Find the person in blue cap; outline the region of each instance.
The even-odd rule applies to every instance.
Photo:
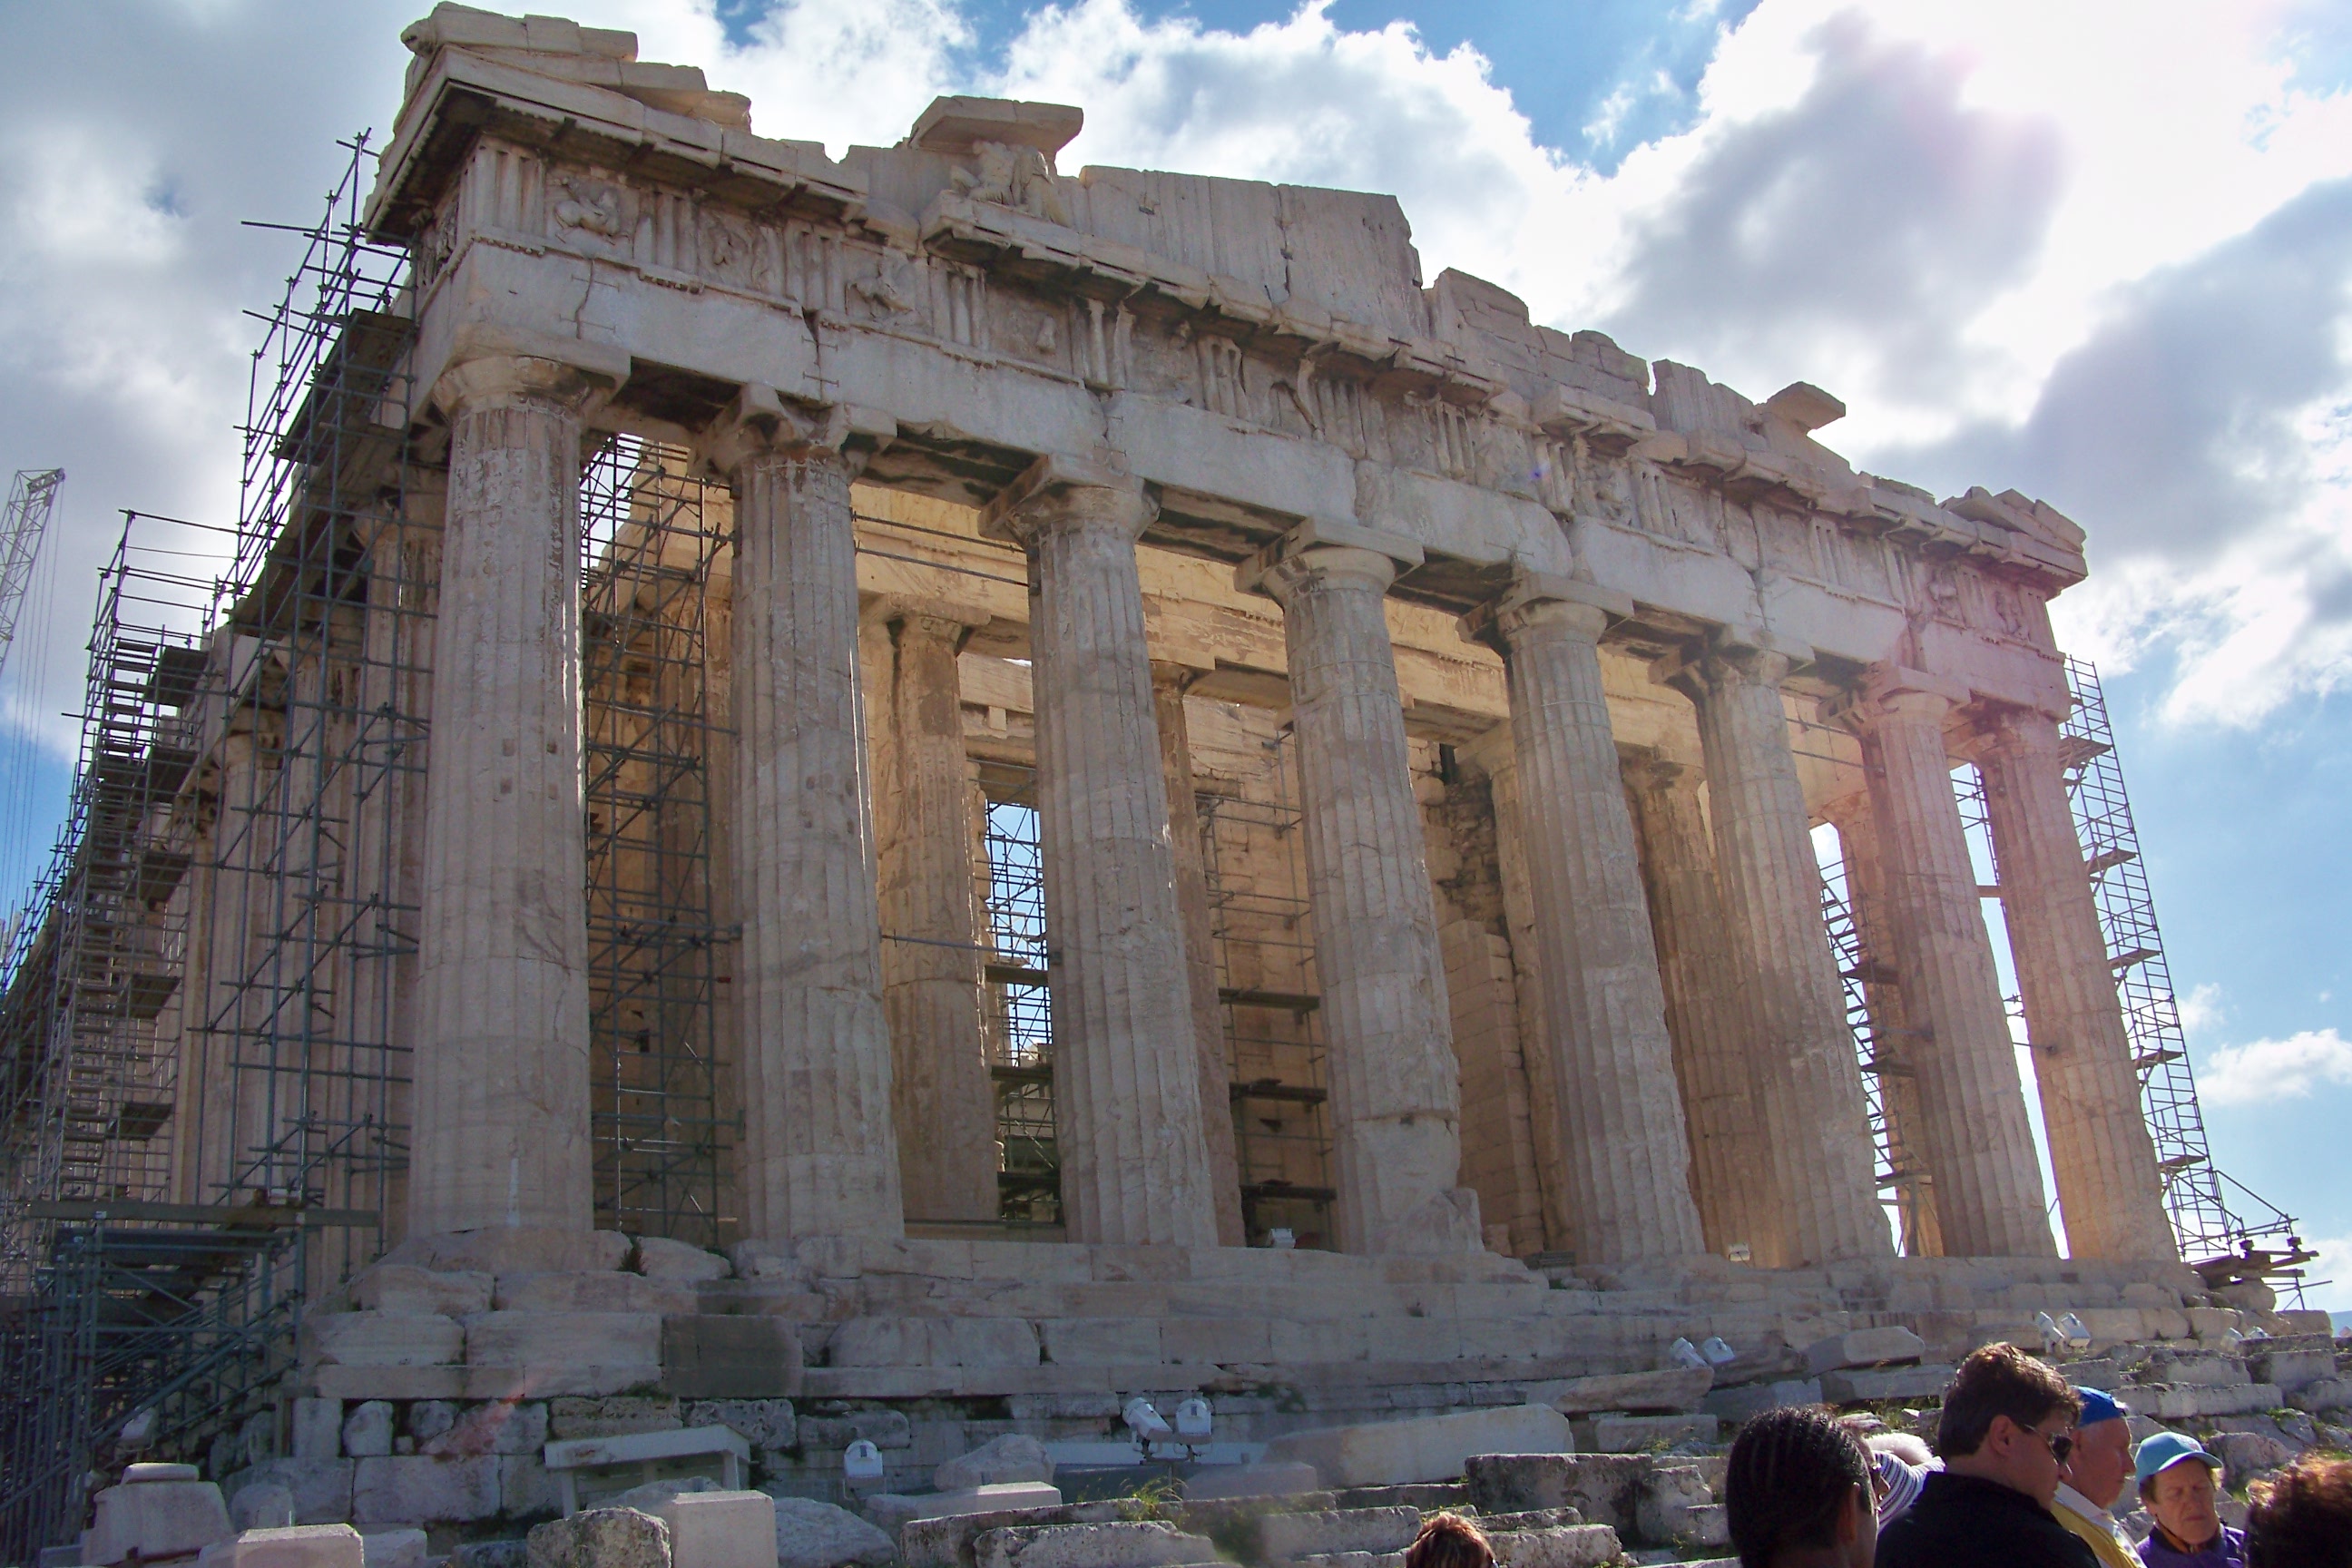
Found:
[[[2246,1558],[2243,1534],[2221,1523],[2217,1506],[2224,1466],[2187,1435],[2162,1431],[2143,1441],[2137,1451],[2135,1469],[2140,1499],[2157,1523],[2138,1550],[2145,1568],[2242,1568]]]
[[[2056,1492],[2052,1510],[2059,1522],[2090,1546],[2103,1568],[2141,1568],[2141,1560],[2112,1516],[2112,1509],[2134,1471],[2126,1408],[2105,1392],[2078,1385],[2074,1390],[2083,1405],[2076,1425],[2075,1442],[2064,1466],[2065,1477]]]

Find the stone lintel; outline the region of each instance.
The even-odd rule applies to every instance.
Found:
[[[1811,384],[1801,381],[1790,384],[1764,401],[1759,407],[1806,434],[1843,418],[1848,411],[1843,401]]]
[[[1370,526],[1348,518],[1308,518],[1235,567],[1236,589],[1247,593],[1265,592],[1265,580],[1279,565],[1315,549],[1351,549],[1382,556],[1394,563],[1399,573],[1422,565],[1426,556],[1421,544],[1410,536]]]
[[[916,120],[908,138],[908,144],[921,151],[952,155],[969,153],[978,143],[988,142],[1035,149],[1050,162],[1084,128],[1084,110],[1077,106],[965,96],[943,96],[936,98]]]

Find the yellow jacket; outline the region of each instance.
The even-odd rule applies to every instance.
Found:
[[[2064,1527],[2089,1544],[2104,1568],[2145,1568],[2139,1555],[2106,1514],[2072,1487],[2062,1483],[2051,1511]]]

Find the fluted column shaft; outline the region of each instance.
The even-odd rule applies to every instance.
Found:
[[[1780,652],[1724,643],[1678,680],[1696,701],[1721,890],[1745,984],[1746,1017],[1766,1125],[1773,1149],[1784,1268],[1888,1255],[1893,1250],[1885,1218],[1875,1201],[1874,1160],[1859,1068],[1844,1015],[1841,984],[1821,913],[1820,876],[1779,688],[1791,660]]]
[[[1972,863],[1951,780],[1941,723],[1953,703],[1947,693],[1899,677],[1874,678],[1841,707],[1842,717],[1860,736],[1881,860],[1884,892],[1910,1036],[1905,1055],[1918,1084],[1919,1135],[1937,1184],[1937,1215],[1945,1247],[1955,1257],[2054,1257],[2039,1166]]]
[[[1194,787],[1184,692],[1192,673],[1172,666],[1154,666],[1153,690],[1169,813],[1171,857],[1183,937],[1199,1068],[1202,1129],[1220,1246],[1244,1246],[1246,1240],[1240,1204],[1240,1184],[1233,1122],[1223,1013],[1219,994],[1212,916]]]
[[[1689,1256],[1705,1248],[1688,1184],[1690,1155],[1675,1080],[1662,984],[1601,676],[1598,643],[1609,619],[1601,607],[1517,589],[1494,617],[1492,634],[1505,649],[1523,826],[1536,910],[1537,964],[1546,1000],[1547,1038],[1538,1043],[1554,1063],[1558,1111],[1577,1218],[1579,1263],[1602,1264]]]
[[[791,416],[750,406],[719,430],[710,458],[732,484],[736,525],[732,603],[730,706],[736,721],[732,886],[742,928],[735,981],[744,1119],[740,1164],[749,1234],[772,1239],[822,1236],[899,1237],[903,1232],[899,1167],[893,1125],[890,1042],[880,994],[878,900],[862,836],[857,598],[848,465],[840,450],[808,437]]]
[[[2155,1151],[2140,1105],[2139,1086],[2092,885],[2065,790],[2057,723],[2043,713],[2011,711],[1996,716],[1977,758],[1984,781],[2005,918],[2033,1053],[2044,1122],[2072,1257],[2173,1259],[2179,1246],[2166,1215]]]
[[[1691,1156],[1691,1185],[1708,1248],[1721,1255],[1736,1245],[1747,1245],[1753,1262],[1780,1257],[1772,1152],[1757,1106],[1757,1081],[1744,1037],[1739,982],[1694,769],[1655,761],[1631,770],[1632,795],[1639,814],[1649,907]]]
[[[1136,543],[1151,513],[1139,489],[1107,469],[1100,483],[1066,482],[1044,461],[989,512],[987,526],[1019,538],[1028,552],[1039,810],[1054,1022],[1053,1060],[1063,1209],[1071,1239],[1101,1244],[1214,1246],[1218,1236],[1203,1129],[1199,1054],[1169,837],[1170,821],[1151,685]]]
[[[578,482],[582,434],[578,374],[549,361],[476,360],[449,372],[435,394],[451,416],[452,444],[436,639],[434,709],[425,782],[409,1200],[412,1236],[503,1226],[587,1229],[592,1222],[584,815],[582,775]]]
[[[1473,744],[1488,773],[1496,835],[1497,868],[1503,898],[1507,938],[1510,945],[1521,1063],[1527,1091],[1528,1133],[1544,1249],[1573,1254],[1577,1240],[1552,1061],[1538,1043],[1549,1037],[1541,981],[1536,971],[1535,906],[1518,796],[1519,784],[1514,739],[1505,722]]]
[[[1275,561],[1259,584],[1282,605],[1300,773],[1305,849],[1332,1109],[1338,1235],[1343,1250],[1363,1254],[1480,1248],[1475,1195],[1459,1187],[1459,1080],[1421,821],[1383,600],[1395,564],[1370,549],[1316,546]]]
[[[917,1219],[991,1221],[998,1217],[994,1103],[983,1035],[981,935],[973,849],[977,841],[963,734],[957,657],[966,628],[957,621],[915,613],[896,619],[889,710],[895,746],[895,787],[875,804],[892,829],[879,835],[883,921],[889,937],[882,948],[883,999],[892,1046],[895,1116],[906,1214]]]

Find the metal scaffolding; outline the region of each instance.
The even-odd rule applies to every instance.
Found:
[[[417,802],[437,542],[409,505],[406,252],[370,243],[359,225],[373,157],[362,137],[255,351],[237,529],[133,517],[106,573],[93,635],[81,763],[68,821],[0,992],[0,1287],[9,1295],[0,1320],[0,1556],[21,1561],[79,1529],[90,1469],[130,1454],[210,1458],[215,1471],[276,1451],[276,1394],[304,1294],[372,1259],[404,1165],[406,1062],[396,1042],[397,972],[414,952],[415,905],[395,850]],[[227,554],[216,579],[188,563]]]
[[[34,565],[49,525],[58,491],[66,477],[63,469],[16,471],[4,513],[0,511],[0,668],[4,668],[15,640],[18,616],[30,583]]]
[[[1929,1183],[1926,1167],[1904,1143],[1899,1106],[1914,1070],[1902,1060],[1901,1044],[1895,1033],[1880,1027],[1880,1014],[1892,1004],[1886,994],[1895,982],[1881,933],[1864,930],[1842,849],[1822,853],[1821,906],[1843,985],[1847,1024],[1856,1047],[1874,1154],[1876,1187],[1903,1255],[1922,1257],[1935,1250],[1927,1197]],[[1817,852],[1827,847],[1817,837]]]
[[[2075,704],[2061,731],[2066,782],[2095,895],[2164,1186],[2165,1201],[2185,1258],[2213,1284],[2260,1279],[2299,1290],[2304,1267],[2316,1256],[2303,1245],[2293,1218],[2230,1178],[2214,1164],[2204,1128],[2176,997],[2101,685],[2093,664],[2069,657],[2065,670]]]
[[[721,1175],[730,1128],[721,1119],[717,1013],[719,931],[714,907],[711,681],[709,644],[713,572],[726,545],[731,509],[724,489],[693,474],[688,453],[622,436],[604,444],[582,480],[583,766],[587,837],[592,1124],[598,1226],[717,1247],[734,1239],[733,1216],[722,1213]]]
[[[1009,763],[983,761],[979,771],[987,803],[982,838],[988,865],[984,905],[987,928],[983,970],[986,1043],[995,1100],[999,1217],[1009,1226],[1058,1226],[1063,1223],[1053,1069],[1053,1037],[1042,855],[1034,768]]]

